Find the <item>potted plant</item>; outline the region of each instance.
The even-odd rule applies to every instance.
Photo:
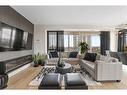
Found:
[[[48,55],[42,54],[41,57],[42,63],[39,65],[44,66],[46,64],[47,56]]]
[[[42,63],[42,54],[41,56],[38,52],[37,56],[37,60],[39,65],[43,64]]]
[[[89,50],[88,44],[85,42],[80,42],[79,45],[81,48],[81,54],[83,54]]]
[[[60,67],[64,67],[65,66],[64,61],[61,60],[59,56],[59,58],[57,66]]]
[[[39,66],[38,62],[37,55],[34,55],[32,56],[33,64],[34,67],[38,67]]]

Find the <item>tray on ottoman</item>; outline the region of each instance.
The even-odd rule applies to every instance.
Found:
[[[67,75],[66,73],[64,77],[65,81],[65,89],[88,89],[88,87],[84,80],[82,79],[80,73],[67,73]]]

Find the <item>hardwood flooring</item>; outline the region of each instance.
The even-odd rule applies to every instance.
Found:
[[[9,79],[8,86],[6,89],[11,89],[15,90],[20,89],[18,90],[23,89],[30,89],[35,90],[38,88],[36,87],[31,87],[28,85],[31,80],[38,74],[43,67],[39,66],[41,67],[30,67],[22,71]],[[90,89],[94,89],[92,90],[97,89],[127,89],[127,66],[123,66],[122,77],[122,78],[121,82],[102,82],[101,81],[102,85],[89,86],[88,88]]]

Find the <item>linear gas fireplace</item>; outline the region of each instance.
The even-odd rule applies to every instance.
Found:
[[[18,58],[5,61],[1,62],[1,63],[6,65],[6,71],[7,73],[12,71],[22,66],[31,62],[32,62],[32,55],[29,55],[21,57]]]

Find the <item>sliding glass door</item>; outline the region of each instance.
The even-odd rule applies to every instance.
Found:
[[[56,52],[63,51],[64,51],[64,35],[63,31],[47,31],[47,43],[48,41],[47,46],[48,52],[53,51],[58,51]]]

